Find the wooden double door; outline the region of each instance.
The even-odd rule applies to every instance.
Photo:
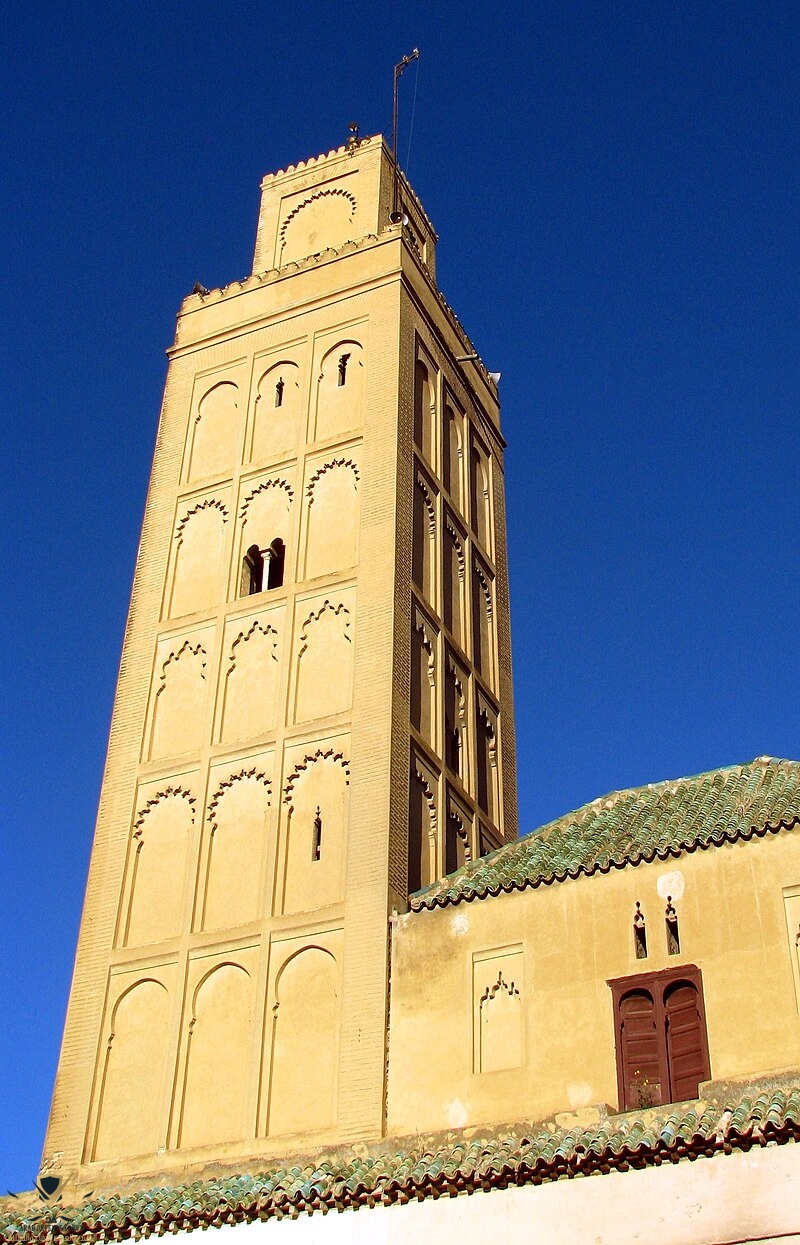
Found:
[[[609,982],[615,1001],[618,1076],[620,1109],[629,1110],[697,1098],[700,1083],[710,1077],[710,1072],[700,970],[693,966]]]

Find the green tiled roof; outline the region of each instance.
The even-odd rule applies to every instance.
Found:
[[[682,854],[693,849],[714,847],[741,838],[792,828],[800,822],[800,762],[761,757],[748,764],[713,770],[700,775],[614,792],[556,820],[515,843],[507,844],[489,855],[469,863],[410,898],[411,909],[431,908],[537,885]]]
[[[403,1149],[284,1166],[255,1175],[247,1174],[89,1200],[76,1207],[43,1208],[41,1203],[21,1211],[10,1201],[0,1205],[0,1239],[7,1245],[53,1245],[79,1241],[83,1244],[243,1222],[395,1203],[548,1181],[725,1153],[755,1145],[780,1144],[800,1139],[800,1084],[789,1083],[781,1089],[756,1087],[712,1101],[685,1103],[601,1119],[590,1127],[560,1128],[553,1123],[477,1139],[450,1134],[436,1145],[415,1138]]]

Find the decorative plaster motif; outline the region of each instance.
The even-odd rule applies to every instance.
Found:
[[[421,491],[428,515],[429,537],[432,541],[435,537],[435,511],[433,499],[427,483],[422,475],[418,473],[416,483]],[[448,530],[453,530],[448,523]]]
[[[455,527],[448,518],[445,521],[445,526],[447,533],[451,536],[456,553],[458,565],[458,570],[459,580],[463,583],[466,577],[466,566],[464,549],[460,535]]]
[[[226,792],[242,781],[251,779],[263,785],[271,797],[272,782],[263,771],[259,771],[254,767],[248,770],[242,769],[239,773],[231,775],[219,785],[208,807],[208,820],[212,828],[212,833],[218,828],[217,821],[217,815],[220,804]],[[271,807],[271,800],[267,800],[267,807]]]
[[[350,205],[350,220],[354,217],[357,206],[357,202],[354,195],[342,188],[335,187],[321,189],[310,195],[295,207],[286,218],[281,228],[279,236],[280,240],[280,250],[282,251],[286,243],[286,234],[289,226],[303,210],[313,203],[328,197],[340,197],[348,201]]]
[[[475,561],[474,566],[475,574],[480,583],[486,603],[487,617],[491,621],[493,614],[493,605],[491,589],[486,576],[479,562]]]
[[[223,517],[223,523],[227,522],[228,516],[228,509],[222,501],[213,498],[204,500],[193,507],[188,511],[179,522],[176,532],[176,540],[180,541],[183,535],[184,530],[189,520],[197,513],[207,509],[214,508],[218,509],[221,513]]]
[[[306,491],[309,505],[313,504],[313,492],[316,485],[322,476],[331,470],[336,467],[347,467],[352,471],[355,479],[356,485],[360,479],[360,473],[357,465],[352,459],[336,458],[327,462],[320,468],[316,471],[309,481]]]
[[[177,786],[167,786],[158,792],[146,802],[145,806],[139,811],[133,824],[132,837],[141,838],[144,820],[150,812],[165,799],[175,796],[186,800],[190,806],[193,825],[196,800],[187,789]]]
[[[486,987],[481,997],[480,1001],[481,1009],[486,1004],[494,1000],[497,995],[500,991],[505,991],[509,998],[519,997],[519,991],[513,981],[509,982],[504,981],[502,970],[498,974],[497,981]]]
[[[241,520],[246,521],[247,517],[247,513],[251,503],[257,495],[267,490],[274,488],[278,488],[282,489],[287,493],[290,503],[292,502],[294,495],[293,489],[285,479],[271,479],[261,483],[250,492],[242,504],[240,515]]]
[[[342,638],[351,644],[351,638],[348,632],[351,626],[349,609],[342,603],[335,605],[327,598],[320,609],[310,613],[303,622],[300,637],[300,647],[298,656],[302,656],[308,646],[308,629],[310,624],[321,619],[325,613],[331,613],[335,616],[342,614],[346,615],[347,620],[344,624]]]
[[[326,750],[318,749],[312,754],[306,754],[302,761],[297,764],[288,777],[284,790],[284,803],[290,805],[295,784],[300,776],[314,763],[321,760],[330,759],[340,764],[344,771],[345,779],[345,785],[349,787],[350,763],[345,757],[343,752],[330,748]]]
[[[272,645],[271,660],[278,662],[277,652],[278,632],[268,624],[263,626],[259,620],[255,620],[247,631],[240,631],[231,646],[227,675],[232,674],[237,664],[240,654],[236,652],[240,645],[246,644],[257,631],[268,639],[273,636]]]

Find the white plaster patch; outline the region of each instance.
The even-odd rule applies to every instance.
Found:
[[[592,1101],[591,1087],[589,1083],[581,1082],[569,1083],[566,1087],[568,1100],[571,1108],[575,1109],[589,1105]]]
[[[450,923],[451,934],[456,937],[460,937],[466,934],[469,929],[469,921],[467,915],[460,913],[453,916]]]
[[[457,1097],[450,1105],[448,1109],[448,1121],[450,1126],[456,1128],[462,1128],[467,1124],[469,1117],[467,1109],[461,1101]]]
[[[681,870],[674,870],[659,875],[657,882],[657,891],[660,897],[666,901],[669,895],[674,900],[680,900],[684,893],[685,885],[684,876]]]

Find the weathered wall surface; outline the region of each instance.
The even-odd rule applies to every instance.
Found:
[[[671,865],[655,863],[399,917],[393,927],[388,1130],[398,1134],[548,1116],[601,1103],[618,1104],[614,1009],[608,980],[693,964],[701,969],[711,1078],[722,1081],[800,1065],[800,1017],[798,1013],[797,936],[799,926],[800,832],[791,831],[683,855]],[[665,919],[666,898],[671,895],[679,923],[680,954],[669,955]],[[647,921],[647,959],[636,958],[633,921],[638,901]]]

